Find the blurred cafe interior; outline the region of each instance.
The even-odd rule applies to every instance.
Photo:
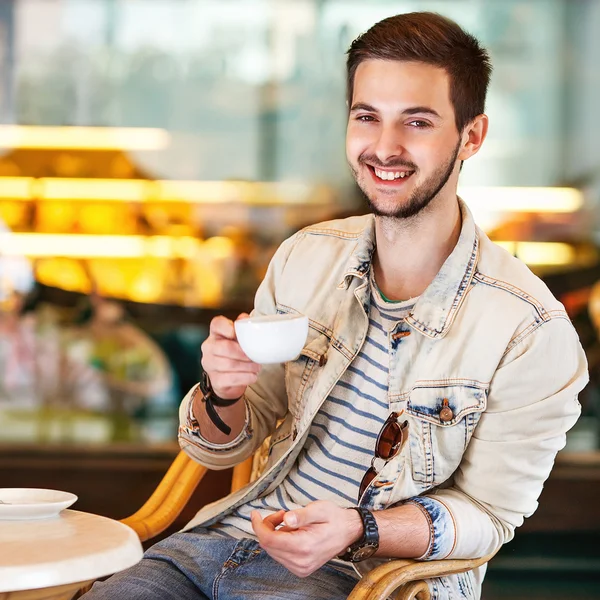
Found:
[[[600,0],[0,0],[0,487],[49,487],[78,494],[78,509],[121,519],[141,507],[177,453],[177,408],[182,397],[200,378],[201,347],[213,315],[235,316],[252,308],[253,296],[275,249],[285,238],[310,223],[368,211],[345,164],[345,50],[358,34],[385,16],[413,10],[433,10],[449,16],[478,36],[490,51],[495,68],[487,104],[491,130],[482,151],[464,166],[459,191],[488,235],[528,265],[565,305],[588,354],[591,382],[581,395],[582,417],[570,433],[540,500],[540,508],[491,564],[483,598],[600,598],[600,298]],[[231,471],[210,472],[171,531],[184,524],[200,505],[227,494]]]

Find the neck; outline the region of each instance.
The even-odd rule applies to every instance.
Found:
[[[375,277],[378,286],[385,296],[391,300],[405,300],[421,295],[433,280],[456,245],[460,235],[462,218],[456,194],[448,199],[436,198],[422,211],[410,219],[397,219],[389,217],[376,217],[376,236],[377,246],[373,264]]]

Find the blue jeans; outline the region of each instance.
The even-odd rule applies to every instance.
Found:
[[[275,561],[259,546],[257,541],[245,538],[240,540],[215,531],[198,527],[188,531],[172,535],[147,550],[142,560],[131,568],[114,575],[104,582],[96,582],[90,591],[82,597],[86,600],[246,600],[250,598],[265,600],[295,600],[346,599],[358,580],[327,564],[307,578],[299,578]]]

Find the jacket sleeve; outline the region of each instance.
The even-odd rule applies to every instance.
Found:
[[[573,326],[566,318],[555,317],[534,328],[506,353],[490,384],[486,410],[482,415],[454,477],[452,486],[406,501],[418,504],[428,517],[431,530],[430,543],[427,553],[420,559],[473,558],[488,555],[513,538],[514,530],[536,510],[543,485],[551,471],[557,452],[565,446],[567,432],[575,423],[581,411],[577,396],[588,381],[587,361]]]
[[[278,420],[283,418],[287,412],[288,405],[283,364],[262,365],[257,382],[246,389],[243,400],[246,404],[246,426],[237,438],[224,445],[212,444],[203,438],[197,423],[193,418],[192,407],[196,386],[187,394],[180,406],[179,416],[180,424],[178,437],[180,446],[191,458],[211,469],[224,469],[232,467],[248,458],[274,430]],[[255,305],[252,316],[277,314],[276,291],[288,259],[302,233],[299,232],[284,242],[278,249],[270,263],[265,278],[259,287],[255,297]]]

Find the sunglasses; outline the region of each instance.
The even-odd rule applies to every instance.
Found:
[[[388,417],[381,430],[378,436],[375,447],[375,455],[371,461],[371,465],[364,475],[359,488],[359,501],[366,489],[377,475],[377,471],[374,465],[376,459],[382,459],[388,461],[398,455],[402,449],[408,438],[408,421],[399,424],[398,419],[403,412],[392,412]]]

